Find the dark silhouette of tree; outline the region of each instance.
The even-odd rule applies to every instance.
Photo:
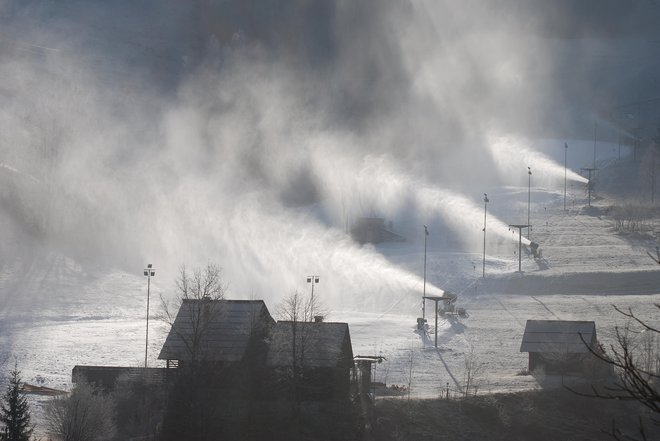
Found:
[[[210,328],[219,314],[219,301],[224,298],[226,287],[222,282],[220,266],[214,263],[208,263],[205,267],[192,269],[192,273],[182,266],[176,282],[176,308],[172,308],[163,300],[164,321],[170,325],[171,329],[179,338],[185,348],[187,356],[177,370],[177,378],[170,392],[162,430],[162,439],[167,440],[186,439],[192,441],[214,440],[222,430],[219,414],[219,398],[217,391],[223,379],[224,369],[223,364],[205,359],[205,349]],[[177,327],[175,322],[178,315],[186,316],[185,326]]]
[[[310,349],[311,328],[304,323],[313,322],[316,316],[321,316],[325,315],[321,305],[317,298],[307,298],[298,291],[294,291],[284,299],[278,308],[278,315],[281,320],[289,323],[291,331],[291,339],[290,343],[291,357],[290,371],[285,376],[287,381],[290,385],[290,390],[293,396],[292,402],[296,405],[295,410],[297,414],[299,407],[302,397],[302,385],[305,379],[305,372],[307,361],[307,356],[306,352]]]
[[[639,403],[650,411],[652,424],[660,427],[660,355],[658,351],[657,340],[660,336],[660,328],[652,326],[646,321],[641,319],[629,308],[623,310],[613,304],[614,309],[630,321],[623,328],[615,327],[615,342],[606,347],[591,348],[583,338],[585,345],[595,357],[614,368],[615,379],[603,387],[592,386],[590,393],[582,393],[568,388],[579,395],[611,400],[626,400],[635,401]],[[637,438],[623,432],[614,423],[611,434],[618,440],[636,440]],[[639,428],[639,435],[642,440],[648,440],[643,423],[640,417]],[[660,310],[660,304],[654,304],[655,308]]]
[[[30,424],[31,416],[27,400],[20,389],[21,380],[20,373],[15,365],[14,369],[10,373],[10,381],[4,396],[2,404],[0,407],[0,422],[5,425],[0,436],[0,440],[13,441],[29,441],[33,430]]]
[[[162,299],[164,314],[164,321],[169,324],[172,330],[178,333],[190,356],[190,368],[196,369],[202,351],[201,344],[208,330],[210,324],[217,314],[215,301],[223,299],[226,288],[222,283],[221,274],[221,269],[216,263],[209,263],[203,268],[196,268],[190,273],[185,266],[181,267],[176,283],[177,296],[175,300],[176,308],[171,308],[167,302]],[[189,315],[189,322],[185,332],[179,332],[177,328],[173,326],[178,313],[183,307]]]

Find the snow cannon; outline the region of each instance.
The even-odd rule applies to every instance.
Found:
[[[458,297],[457,295],[446,290],[441,299],[443,302],[443,307],[439,312],[441,316],[450,315],[456,315],[455,304]]]
[[[530,249],[532,253],[534,258],[540,258],[541,256],[541,251],[538,243],[532,241],[530,244]]]

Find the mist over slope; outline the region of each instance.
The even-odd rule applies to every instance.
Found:
[[[179,264],[219,262],[235,296],[277,297],[304,286],[304,275],[322,272],[332,303],[353,297],[356,290],[388,297],[392,292],[419,291],[422,278],[391,263],[375,249],[354,244],[343,232],[356,216],[387,216],[408,233],[424,223],[455,235],[462,248],[471,249],[480,241],[481,199],[490,187],[527,184],[526,166],[535,168],[535,185],[559,186],[563,179],[553,161],[538,154],[533,144],[538,137],[589,138],[597,111],[639,92],[638,78],[651,67],[640,62],[656,52],[646,43],[653,31],[637,22],[659,12],[651,5],[624,8],[621,2],[610,1],[595,18],[567,2],[557,2],[551,14],[545,2],[422,1],[196,1],[0,1],[0,126],[0,209],[3,230],[9,232],[0,257],[6,265],[18,252],[37,255],[44,244],[81,262],[137,272],[149,260],[172,279]],[[509,239],[505,223],[493,218],[493,243]]]

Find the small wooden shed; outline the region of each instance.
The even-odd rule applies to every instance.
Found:
[[[538,320],[527,320],[520,351],[529,353],[529,372],[542,369],[549,373],[585,373],[591,369],[595,358],[592,352],[598,350],[595,322],[590,321]]]

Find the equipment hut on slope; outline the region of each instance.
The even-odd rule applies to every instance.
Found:
[[[279,321],[272,330],[268,346],[268,354],[266,360],[267,377],[269,378],[269,389],[266,393],[267,398],[306,401],[335,401],[350,400],[350,373],[353,366],[353,355],[348,323]]]
[[[355,241],[361,244],[369,243],[376,244],[384,242],[398,242],[406,240],[403,237],[391,231],[391,224],[389,230],[385,225],[385,221],[383,218],[373,217],[360,217],[355,222],[351,229],[351,235]]]
[[[594,321],[533,320],[527,320],[520,351],[529,353],[529,372],[542,369],[547,373],[588,373],[592,371],[596,358],[591,351],[598,351],[598,345]]]

